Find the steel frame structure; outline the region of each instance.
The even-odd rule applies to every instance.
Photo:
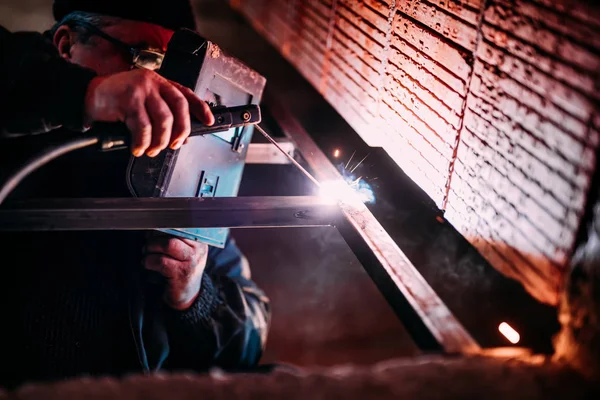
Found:
[[[434,291],[365,205],[334,202],[318,197],[293,197],[178,198],[72,199],[68,200],[56,199],[21,202],[0,206],[0,230],[7,231],[40,230],[132,230],[166,228],[243,228],[309,226],[335,226],[404,325],[416,344],[424,351],[450,353],[478,353],[480,347]],[[283,105],[267,93],[264,101],[284,133],[319,181],[341,180],[341,175],[304,129]]]

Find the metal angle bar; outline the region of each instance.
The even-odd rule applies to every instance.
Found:
[[[364,204],[340,204],[343,216],[336,226],[350,247],[401,320],[417,345],[424,350],[443,351],[447,353],[477,353],[480,349],[478,344],[456,318],[369,210]],[[300,124],[277,98],[266,97],[264,101],[268,106],[273,116],[285,133],[295,144],[297,150],[309,165],[319,181],[338,180],[342,179],[341,175]]]
[[[31,200],[4,204],[0,209],[0,231],[42,231],[75,230],[133,230],[179,228],[236,228],[320,226],[331,226],[340,215],[339,206],[319,197],[301,196],[288,197],[242,197],[220,198],[107,198],[85,199],[57,199]]]

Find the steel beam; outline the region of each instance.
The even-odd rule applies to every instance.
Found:
[[[365,205],[361,203],[340,204],[344,218],[337,224],[338,229],[350,247],[401,320],[417,345],[423,350],[442,351],[449,353],[474,353],[479,351],[480,347],[430,286]],[[318,181],[341,180],[342,176],[299,123],[285,107],[283,103],[272,97],[265,97],[265,102],[273,116],[287,136],[294,142],[296,149],[306,161]]]
[[[292,197],[243,197],[221,198],[142,198],[48,199],[7,203],[0,207],[0,231],[47,231],[70,230],[128,230],[186,228],[248,228],[267,227],[330,226],[340,216],[339,207],[335,204],[318,197],[290,196]]]

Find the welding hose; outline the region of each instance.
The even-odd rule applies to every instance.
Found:
[[[88,137],[84,138],[78,138],[46,149],[23,164],[24,165],[20,168],[8,178],[0,190],[0,204],[2,204],[9,195],[20,183],[25,178],[39,168],[53,160],[67,153],[83,148],[98,144],[100,140],[98,137]]]

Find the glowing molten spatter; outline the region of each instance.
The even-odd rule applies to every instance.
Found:
[[[512,344],[516,344],[520,341],[520,337],[519,333],[508,324],[506,322],[502,322],[499,326],[498,328],[501,334],[502,333]]]

